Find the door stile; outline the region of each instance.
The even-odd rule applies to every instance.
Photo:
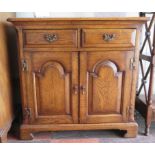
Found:
[[[71,90],[72,94],[71,92],[72,98],[72,113],[73,121],[74,123],[78,123],[78,117],[79,105],[78,107],[79,103],[79,68],[78,63],[79,65],[78,58],[78,52],[72,52],[72,92]]]
[[[88,102],[88,83],[87,85],[88,79],[87,81],[88,76],[86,70],[87,72],[87,52],[81,52],[80,55],[80,123],[86,123],[86,121],[88,113],[88,104],[87,106]]]

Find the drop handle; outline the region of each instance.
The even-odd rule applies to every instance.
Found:
[[[103,40],[108,42],[114,40],[116,36],[116,34],[110,34],[107,33],[103,34]]]
[[[44,39],[50,43],[58,40],[58,38],[57,34],[45,34],[44,37]]]
[[[80,89],[81,89],[81,92],[83,95],[86,94],[86,87],[82,85]]]
[[[73,92],[76,96],[78,93],[79,89],[78,85],[74,85],[73,88]]]

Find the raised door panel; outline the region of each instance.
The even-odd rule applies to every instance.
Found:
[[[70,73],[65,73],[63,66],[59,63],[55,61],[49,61],[44,64],[41,67],[39,71],[40,72],[34,72],[33,75],[33,82],[35,94],[35,100],[37,104],[37,111],[38,115],[44,116],[49,115],[61,115],[70,114],[70,105],[69,107],[70,101],[70,93],[69,91],[71,78],[70,80]]]
[[[81,88],[80,99],[80,123],[93,123],[120,122],[127,121],[128,115],[127,111],[130,101],[130,92],[131,88],[132,72],[130,69],[130,60],[133,56],[133,52],[129,51],[119,52],[113,52],[107,51],[109,52],[85,52],[81,53],[80,62],[80,74],[81,72],[80,81]]]
[[[89,109],[88,109],[90,114],[103,114],[101,113],[108,114],[119,114],[121,109],[120,106],[121,108],[120,102],[121,104],[121,97],[122,77],[122,72],[120,72],[118,71],[116,66],[113,62],[109,61],[102,61],[94,65],[93,71],[88,73],[88,82],[89,90],[88,88],[89,105]]]
[[[35,52],[29,56],[29,63],[30,67],[28,73],[28,77],[31,82],[27,88],[30,96],[28,100],[32,115],[31,116],[31,123],[57,123],[55,124],[64,123],[76,123],[78,119],[78,111],[77,107],[78,101],[78,94],[73,94],[72,85],[78,85],[78,78],[77,71],[73,69],[78,68],[77,59],[77,53],[66,52],[53,52],[50,55],[47,51],[44,55],[44,53]]]

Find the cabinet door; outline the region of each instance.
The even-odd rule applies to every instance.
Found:
[[[27,102],[31,112],[30,119],[30,123],[37,124],[46,124],[53,123],[58,124],[65,123],[77,123],[78,119],[78,54],[75,52],[32,52],[31,54],[25,51],[25,58],[28,64],[28,70],[26,74],[27,82]]]
[[[134,52],[130,51],[109,51],[99,52],[81,52],[80,55],[80,123],[105,123],[126,122],[128,118],[128,113],[127,111],[130,104],[130,99],[132,76],[132,71],[130,68],[130,59],[134,57]]]

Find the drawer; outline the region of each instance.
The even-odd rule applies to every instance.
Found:
[[[43,48],[50,47],[56,48],[67,47],[77,47],[77,30],[75,29],[69,29],[63,30],[57,29],[54,29],[50,30],[24,30],[24,34],[23,36],[24,42],[24,46],[27,47],[34,47],[38,48],[43,47]]]
[[[82,32],[82,46],[85,47],[95,47],[93,48],[100,47],[131,47],[135,46],[135,42],[136,30],[134,29],[83,29]]]

